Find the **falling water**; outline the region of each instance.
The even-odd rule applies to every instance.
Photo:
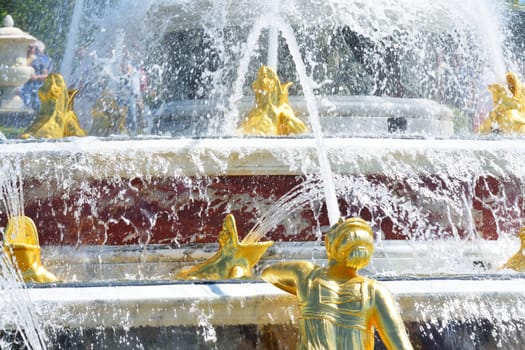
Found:
[[[24,201],[22,183],[22,173],[20,163],[14,160],[14,165],[9,159],[4,159],[1,164],[0,173],[0,186],[2,197],[3,206],[8,217],[14,217],[24,215]]]
[[[224,0],[208,8],[196,2],[168,0],[157,2],[150,1],[132,2],[116,1],[100,10],[104,5],[93,0],[77,0],[66,50],[61,70],[66,76],[71,69],[78,70],[73,63],[74,46],[83,46],[99,60],[90,74],[101,75],[93,80],[100,80],[104,74],[118,80],[118,61],[124,58],[123,52],[130,51],[149,72],[151,67],[161,67],[162,73],[175,90],[183,85],[174,83],[179,78],[190,81],[197,99],[208,98],[207,105],[216,104],[235,108],[235,104],[224,100],[237,101],[243,96],[243,87],[247,75],[253,68],[248,65],[259,44],[258,40],[264,30],[268,30],[267,64],[280,69],[279,76],[294,74],[285,70],[291,65],[276,61],[288,59],[280,53],[279,42],[279,22],[286,23],[295,29],[286,36],[287,43],[294,36],[300,50],[292,57],[294,64],[301,60],[308,73],[308,81],[300,81],[314,89],[316,94],[378,94],[391,95],[397,92],[384,86],[389,77],[380,77],[382,68],[388,76],[388,55],[391,50],[398,52],[403,85],[411,97],[434,98],[439,88],[436,81],[435,50],[446,50],[449,65],[455,52],[463,52],[467,60],[468,69],[474,71],[471,78],[476,81],[485,69],[499,80],[508,65],[503,56],[504,30],[499,14],[503,5],[499,2],[469,0],[460,3],[450,0],[439,2],[427,0],[417,1],[380,1],[376,2],[331,0],[326,2],[292,2],[288,3],[241,1],[233,7],[231,1]],[[205,28],[205,34],[211,37],[206,43],[204,63],[196,61],[194,67],[186,67],[189,58],[201,54],[187,47],[181,58],[187,62],[178,62],[159,46],[167,46],[160,39],[171,33],[194,33],[198,27]],[[364,70],[371,71],[370,77],[361,70],[354,72],[352,66],[341,66],[339,72],[348,72],[348,77],[338,81],[331,76],[338,72],[330,72],[333,59],[339,65],[352,54],[347,47],[333,46],[327,58],[323,52],[341,28],[351,29],[361,40]],[[217,130],[200,130],[205,134],[231,135],[237,126],[236,112],[225,109],[226,117],[224,121],[216,121],[222,116],[210,114],[211,124],[217,126]],[[230,43],[223,32],[238,25],[243,30],[251,28],[247,38],[240,35]],[[209,61],[217,62],[219,67],[199,69]],[[322,87],[332,84],[349,83],[331,90]],[[454,82],[459,89],[465,83],[460,75]],[[313,72],[313,68],[331,73],[323,76]],[[246,16],[232,19],[230,15],[246,12]],[[151,18],[155,15],[166,16],[166,21]],[[234,66],[238,67],[236,78],[230,68]],[[156,47],[148,44],[156,41],[162,42]],[[167,12],[163,12],[164,5],[167,9],[174,8]],[[211,101],[219,96],[222,101]],[[160,91],[170,96],[170,91]],[[320,31],[310,30],[318,26]]]
[[[243,87],[248,71],[251,57],[257,46],[259,38],[265,26],[265,21],[269,18],[261,17],[254,23],[252,28],[248,35],[237,70],[237,77],[233,84],[232,91],[229,101],[230,108],[235,114],[232,113],[227,116],[224,131],[236,129],[239,119],[236,103],[243,97]]]
[[[307,180],[306,180],[290,190],[288,193],[283,196],[265,213],[259,218],[257,222],[250,231],[243,239],[243,243],[252,243],[257,242],[269,232],[280,224],[285,218],[290,216],[293,212],[306,206],[306,204],[322,200],[323,190],[322,180],[320,182],[318,178],[312,178]]]
[[[12,320],[13,324],[16,328],[17,333],[31,349],[40,350],[46,349],[46,342],[47,336],[44,331],[43,324],[32,303],[20,273],[7,258],[5,254],[1,254],[0,259],[0,292],[2,295],[3,311],[8,315],[1,315],[3,319]],[[0,164],[0,190],[2,194],[1,201],[8,217],[19,216],[24,214],[23,205],[24,202],[23,197],[22,174],[20,162],[4,159]],[[16,224],[20,221],[15,220]]]
[[[76,0],[71,20],[70,29],[68,34],[63,58],[60,67],[60,71],[64,78],[67,83],[68,81],[69,83],[73,67],[73,62],[77,47],[78,43],[81,21],[83,16],[84,0]]]
[[[11,321],[16,330],[16,335],[21,337],[23,341],[30,349],[39,350],[45,350],[47,336],[43,329],[43,324],[32,303],[27,289],[18,270],[14,268],[10,261],[6,260],[5,253],[0,258],[0,272],[2,277],[0,280],[0,292],[3,305],[3,310],[0,314],[0,318]],[[0,347],[4,348],[1,342]]]
[[[314,93],[310,82],[311,78],[307,75],[306,68],[302,59],[301,54],[291,27],[285,23],[282,19],[276,21],[280,30],[287,41],[289,49],[294,61],[304,93],[304,97],[306,102],[310,120],[314,134],[317,146],[317,151],[321,174],[323,181],[325,192],[327,209],[330,225],[336,224],[339,219],[340,215],[331,167],[328,158],[321,127],[318,110]]]
[[[270,150],[277,161],[300,174],[311,174],[320,167],[323,180],[309,179],[275,203],[269,198],[269,208],[245,240],[255,242],[291,212],[314,201],[326,200],[330,224],[339,217],[338,199],[350,205],[341,212],[347,215],[359,215],[362,207],[368,210],[376,229],[389,217],[400,230],[401,238],[428,240],[432,255],[441,254],[440,258],[457,257],[466,241],[446,252],[436,252],[433,240],[445,237],[476,240],[480,233],[476,232],[472,205],[473,199],[480,199],[494,215],[498,231],[512,236],[512,231],[499,223],[516,221],[522,212],[522,202],[513,194],[523,192],[524,170],[518,164],[523,147],[518,143],[513,147],[484,143],[482,147],[500,147],[497,152],[475,150],[461,146],[448,153],[450,144],[425,140],[429,149],[423,149],[421,140],[380,140],[357,140],[348,150],[337,148],[336,140],[324,140],[319,121],[319,110],[314,93],[322,92],[323,81],[310,72],[316,68],[325,69],[324,60],[314,57],[319,46],[297,43],[301,35],[308,37],[307,22],[317,15],[305,13],[320,8],[334,8],[324,20],[328,26],[347,26],[374,44],[389,46],[388,36],[401,41],[393,43],[403,54],[415,56],[422,65],[407,63],[408,71],[418,73],[416,82],[424,81],[434,72],[430,71],[432,59],[418,46],[420,37],[410,37],[410,31],[429,19],[420,15],[430,8],[444,9],[446,16],[458,19],[453,25],[461,24],[463,14],[470,12],[469,18],[479,19],[478,27],[486,30],[480,36],[498,44],[494,45],[476,39],[465,43],[467,35],[462,36],[458,45],[468,49],[471,44],[491,55],[481,55],[475,49],[472,58],[487,61],[497,77],[506,69],[501,53],[501,35],[495,21],[483,22],[491,14],[486,1],[407,1],[330,0],[325,2],[311,1],[312,7],[296,8],[299,0],[281,4],[280,16],[256,17],[255,24],[243,18],[241,26],[252,28],[247,38],[240,64],[226,58],[220,63],[238,67],[232,94],[223,76],[204,71],[203,76],[212,77],[215,81],[192,79],[194,90],[203,90],[206,84],[225,91],[222,96],[232,96],[232,100],[242,97],[247,73],[261,34],[265,30],[270,31],[268,64],[272,65],[278,52],[279,31],[285,40],[300,81],[314,133],[317,154],[315,167],[307,167],[309,151]],[[144,226],[136,230],[146,231],[148,236],[143,242],[148,243],[158,215],[141,205],[151,199],[168,202],[165,212],[176,217],[180,208],[190,208],[193,202],[207,202],[191,219],[205,221],[208,209],[223,209],[217,203],[226,196],[224,189],[210,189],[216,178],[207,178],[202,184],[186,175],[180,164],[188,165],[198,176],[207,177],[205,170],[211,167],[216,174],[227,174],[229,161],[236,157],[256,159],[261,155],[230,148],[232,140],[215,140],[199,150],[203,140],[194,140],[183,147],[183,161],[173,149],[180,144],[173,140],[168,146],[150,145],[140,149],[98,140],[91,145],[100,149],[94,150],[77,142],[58,143],[43,157],[38,153],[25,155],[38,178],[35,182],[35,199],[40,191],[52,198],[66,217],[70,215],[78,222],[86,220],[85,213],[90,213],[87,231],[94,236],[100,226],[132,222],[132,216],[121,207],[140,207],[144,212]],[[137,11],[153,1],[102,1],[115,7],[100,20],[101,28],[84,27],[96,34],[95,42],[91,48],[96,51],[99,45],[120,50],[129,44],[129,37],[141,39],[139,30],[127,28],[126,24],[141,23],[146,11]],[[22,282],[13,283],[12,296],[5,304],[19,308],[15,315],[32,315],[30,319],[17,321],[26,342],[35,348],[45,348],[40,322],[25,295]],[[510,312],[522,310],[523,301],[516,305],[495,305],[486,300],[475,300],[465,308],[477,315],[497,314],[498,321],[506,322]],[[23,213],[22,184],[20,178],[5,175],[7,187],[16,189],[1,192],[8,213]],[[504,179],[510,186],[501,184],[490,192],[491,198],[477,198],[476,187],[484,185],[484,178]],[[206,341],[215,342],[219,335],[210,320],[205,317],[199,320],[199,333]],[[244,194],[232,205],[237,210],[251,209],[263,196],[256,193]],[[107,56],[106,68],[112,78],[119,78],[114,63],[124,58],[123,51]],[[385,62],[384,51],[368,53],[373,64],[368,68],[381,67]],[[183,183],[181,192],[171,183],[160,189],[154,189],[160,177]],[[418,304],[421,312],[439,316],[441,306]],[[167,63],[163,70],[178,69],[183,62]],[[342,176],[331,174],[336,165],[347,172]],[[191,3],[187,1],[161,1],[160,5]],[[193,23],[180,32],[191,32],[201,23]],[[240,6],[255,6],[262,2],[240,1]],[[456,320],[457,313],[452,307],[449,319]],[[328,161],[326,148],[336,150]],[[223,1],[220,5],[238,5],[236,1]],[[400,27],[409,33],[396,37]],[[79,228],[78,245],[85,238]],[[104,204],[110,208],[108,216],[104,216]],[[20,276],[14,271],[12,280],[20,281]],[[331,28],[327,32],[331,38],[337,32]],[[426,256],[422,263],[426,265],[433,256]],[[99,19],[94,15],[88,18],[94,23]],[[371,93],[365,86],[359,93]],[[173,21],[188,20],[181,15]],[[416,96],[430,98],[426,92]],[[203,2],[195,1],[196,7],[202,6]],[[42,148],[50,147],[48,143],[41,143]],[[66,225],[56,228],[65,232]],[[110,238],[105,234],[102,245]],[[373,178],[378,173],[385,179]],[[229,6],[214,6],[216,10]],[[225,125],[237,121],[231,118]],[[192,19],[201,20],[197,13]],[[158,36],[166,34],[158,29]],[[193,66],[189,71],[200,70]],[[354,93],[342,90],[345,95]],[[379,82],[373,88],[378,91]],[[506,213],[510,219],[502,219]]]
[[[254,25],[249,35],[237,74],[237,79],[234,86],[231,102],[235,103],[242,94],[242,87],[246,74],[251,55],[255,49],[256,44],[262,30],[270,23],[270,28],[274,26],[280,30],[286,40],[298,73],[300,82],[303,88],[304,96],[309,114],[309,119],[312,126],[317,147],[317,152],[321,175],[323,180],[325,192],[327,209],[330,224],[332,225],[336,223],[340,216],[331,168],[323,138],[317,105],[311,82],[313,80],[308,75],[292,28],[284,22],[282,18],[274,14],[261,17]]]
[[[279,33],[278,29],[274,26],[270,26],[268,29],[268,42],[267,65],[270,66],[276,73],[278,70],[278,59]],[[279,13],[279,0],[273,0],[271,6],[272,16],[277,16]]]
[[[506,66],[504,56],[504,51],[505,39],[502,28],[502,23],[500,23],[501,15],[496,15],[502,10],[497,7],[502,5],[497,2],[486,0],[471,0],[457,3],[468,18],[468,22],[473,24],[478,34],[479,46],[486,50],[487,60],[487,68],[491,74],[490,77],[494,81],[502,82],[505,80]]]

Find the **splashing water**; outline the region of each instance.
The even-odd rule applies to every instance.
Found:
[[[340,215],[330,162],[327,156],[315,94],[373,94],[396,95],[400,90],[426,98],[436,95],[435,51],[441,50],[445,61],[450,68],[456,53],[463,52],[474,81],[485,70],[500,76],[505,69],[502,46],[504,35],[498,21],[498,6],[490,6],[487,1],[467,1],[459,4],[451,0],[438,3],[431,1],[384,1],[376,2],[331,0],[323,4],[312,2],[306,5],[296,2],[282,4],[241,1],[233,6],[230,1],[223,0],[209,7],[186,1],[163,1],[158,4],[148,1],[131,3],[118,1],[97,11],[94,2],[85,0],[81,19],[74,24],[84,21],[83,27],[101,28],[91,42],[78,39],[78,44],[94,52],[102,71],[114,82],[119,78],[118,64],[125,58],[125,52],[134,51],[136,61],[145,67],[157,67],[163,76],[159,82],[167,97],[178,95],[177,99],[202,99],[211,111],[204,116],[210,128],[200,128],[208,135],[234,135],[240,114],[237,105],[246,93],[246,84],[253,70],[262,63],[259,51],[264,48],[263,38],[267,33],[267,57],[277,57],[279,70],[287,79],[297,77],[297,91],[303,93],[310,121],[317,145],[319,168],[324,182],[326,202],[330,224],[335,223]],[[159,45],[177,45],[171,41],[170,31],[184,44],[184,32],[200,38],[191,55],[204,57],[202,62],[183,53],[178,57],[169,57],[174,53],[160,50],[152,44],[159,40],[137,40],[137,36],[143,38],[166,35]],[[362,69],[353,75],[342,58],[363,55],[360,64],[371,72],[371,85],[367,79],[355,82],[356,89],[342,85],[356,77],[360,79],[368,75]],[[391,86],[389,54],[393,50],[401,63],[401,90]],[[172,22],[165,14],[162,21],[152,19],[163,7],[172,8],[175,18],[184,18],[184,13],[191,14],[184,22]],[[363,53],[353,52],[346,28],[362,39]],[[464,77],[456,75],[447,84],[455,85],[447,88],[463,89]],[[157,27],[152,31],[147,20],[140,26],[128,19],[136,16],[147,18]],[[353,77],[337,77],[327,61],[336,63],[338,72],[350,71]],[[460,96],[449,102],[473,109],[466,106],[470,96]],[[323,45],[333,46],[336,56],[324,57]],[[436,38],[436,34],[449,27],[456,31]],[[191,91],[182,91],[185,81],[191,82]],[[234,7],[246,12],[244,16],[237,16]],[[87,15],[94,12],[100,13],[100,17]],[[109,33],[107,29],[110,25],[115,29]],[[169,87],[170,81],[180,83]],[[122,48],[118,52],[110,47]],[[279,44],[279,32],[283,40]]]
[[[44,330],[43,323],[31,301],[25,284],[20,273],[7,258],[6,253],[0,254],[0,290],[3,307],[2,312],[4,313],[0,318],[12,323],[16,330],[16,334],[22,337],[23,342],[32,349],[39,350],[45,350],[47,336]],[[0,165],[0,190],[2,194],[1,201],[6,211],[8,217],[24,215],[23,187],[21,165],[19,161],[11,162],[11,160],[3,159]],[[21,223],[17,220],[14,220],[16,224]]]
[[[299,80],[304,92],[304,96],[309,114],[309,118],[314,134],[317,146],[317,151],[320,170],[324,185],[329,221],[331,225],[335,224],[340,216],[330,163],[329,163],[319,118],[319,112],[316,104],[311,81],[313,81],[306,71],[306,67],[304,63],[292,29],[283,19],[274,13],[267,16],[262,16],[254,26],[248,38],[247,49],[239,67],[238,78],[234,85],[234,93],[231,101],[234,102],[239,99],[242,86],[248,67],[248,63],[255,47],[255,44],[263,29],[270,23],[270,28],[276,28],[280,30],[287,42],[288,46],[299,76]]]
[[[208,111],[193,112],[193,123],[202,123],[202,127],[185,129],[183,136],[235,136],[239,114],[236,103],[249,94],[249,81],[262,63],[276,65],[283,80],[300,82],[290,93],[304,94],[312,115],[311,95],[375,95],[431,99],[453,106],[470,115],[481,111],[482,106],[471,106],[479,96],[468,96],[464,90],[468,80],[485,93],[487,81],[502,79],[506,67],[517,66],[503,53],[509,31],[502,20],[506,5],[502,2],[468,0],[458,3],[452,0],[438,2],[426,0],[416,2],[403,0],[378,2],[330,0],[322,3],[311,1],[294,1],[283,4],[246,0],[235,2],[223,0],[204,7],[201,2],[176,0],[152,1],[115,1],[111,5],[91,0],[83,0],[83,9],[74,12],[79,18],[71,23],[73,33],[79,28],[76,43],[68,44],[66,63],[79,46],[91,54],[80,60],[71,72],[72,84],[82,79],[103,86],[108,79],[115,88],[120,77],[119,63],[128,60],[144,70],[155,93],[155,103],[181,105],[182,101],[194,103],[201,100]],[[161,124],[155,132],[164,135],[179,131],[167,130],[168,125]],[[91,98],[99,97],[99,91],[90,91]],[[154,112],[163,118],[164,108]]]
[[[71,73],[73,66],[73,62],[77,46],[79,31],[80,22],[83,15],[84,4],[84,0],[76,0],[75,5],[73,11],[69,33],[67,37],[66,46],[64,52],[64,56],[61,63],[60,71],[66,81],[70,81]]]
[[[0,165],[0,188],[2,196],[1,198],[8,217],[14,217],[24,215],[24,203],[22,183],[22,172],[20,162],[15,160],[15,161],[4,159]]]
[[[322,182],[317,178],[312,178],[303,182],[289,191],[286,195],[283,196],[265,213],[261,217],[247,235],[242,240],[243,243],[253,243],[257,242],[269,232],[276,227],[287,217],[296,210],[302,208],[309,203],[322,200],[323,190]]]
[[[14,268],[10,261],[6,260],[5,253],[0,258],[0,292],[3,305],[0,315],[0,319],[15,327],[16,331],[16,335],[21,337],[23,341],[30,349],[41,350],[47,349],[46,344],[47,336],[44,330],[43,322],[37,313],[32,303],[26,287],[18,270]]]

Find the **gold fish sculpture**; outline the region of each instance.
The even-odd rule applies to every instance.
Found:
[[[252,88],[255,94],[255,105],[248,114],[247,118],[241,123],[240,128],[244,135],[272,136],[296,134],[307,133],[308,129],[305,123],[296,117],[291,107],[288,102],[288,90],[292,83],[281,84],[277,74],[269,66],[260,66],[256,80],[252,83]]]
[[[180,271],[175,277],[179,279],[197,279],[214,280],[237,279],[251,277],[253,268],[273,242],[269,241],[265,242],[247,243],[239,242],[235,219],[232,214],[228,214],[225,218],[223,224],[218,240],[219,245],[218,252],[208,260],[200,264]]]
[[[374,249],[372,231],[368,223],[360,218],[352,218],[345,220],[341,219],[329,229],[325,237],[325,247],[329,263],[325,268],[308,261],[293,261],[277,263],[266,268],[262,273],[262,279],[297,297],[300,311],[298,349],[307,350],[326,350],[347,349],[374,350],[374,332],[376,328],[387,350],[413,350],[399,311],[391,294],[385,286],[375,280],[360,276],[357,271],[369,263]]]
[[[81,127],[78,118],[73,110],[74,98],[79,90],[74,90],[68,91],[66,84],[62,76],[57,73],[50,73],[46,79],[43,86],[37,91],[41,102],[40,108],[36,121],[20,136],[25,139],[30,138],[60,138],[72,136],[86,136],[86,132]]]

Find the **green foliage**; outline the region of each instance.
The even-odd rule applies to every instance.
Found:
[[[468,135],[472,133],[472,122],[471,118],[455,107],[450,105],[448,106],[452,111],[454,115],[453,122],[454,134],[459,136],[464,135]]]
[[[30,34],[45,43],[46,47],[46,53],[53,59],[55,71],[59,69],[60,63],[63,55],[75,0],[0,0],[0,18],[2,19],[8,14],[12,16],[16,27]]]
[[[24,131],[24,129],[22,128],[16,128],[6,127],[0,126],[0,133],[2,133],[6,138],[11,139],[16,139],[20,138],[20,137]]]
[[[524,8],[525,6],[525,1],[523,0],[511,0],[511,4],[516,7],[519,8]]]

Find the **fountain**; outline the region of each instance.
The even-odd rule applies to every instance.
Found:
[[[21,177],[15,183],[25,215],[33,220],[38,231],[43,266],[61,281],[50,284],[22,284],[16,274],[2,285],[2,296],[21,290],[20,306],[30,306],[30,320],[23,320],[12,302],[0,307],[1,343],[61,348],[195,348],[216,349],[294,348],[299,315],[294,298],[258,278],[264,267],[283,260],[306,260],[321,266],[327,262],[322,237],[340,216],[362,216],[373,229],[376,247],[371,262],[361,273],[382,282],[393,294],[415,349],[520,348],[525,341],[519,329],[525,320],[523,274],[501,268],[520,246],[518,234],[524,219],[525,168],[520,161],[525,149],[522,139],[513,135],[477,134],[493,103],[486,86],[504,82],[506,70],[517,70],[520,52],[506,28],[514,23],[505,2],[456,1],[337,1],[299,0],[273,7],[274,2],[238,1],[110,1],[76,0],[61,74],[70,87],[79,89],[74,108],[82,128],[99,135],[58,139],[3,140],[0,146],[0,169],[21,169]],[[311,132],[290,136],[242,136],[238,127],[255,105],[251,83],[265,64],[273,67],[281,82],[291,82],[287,104]],[[177,273],[215,257],[221,224],[231,212],[243,242],[274,241],[246,278],[218,281],[177,279]],[[0,214],[0,227],[5,227],[10,214],[7,208]],[[130,94],[130,81],[139,82],[140,94]],[[106,125],[95,118],[114,117],[118,122]],[[23,332],[25,328],[41,331],[34,336]]]

